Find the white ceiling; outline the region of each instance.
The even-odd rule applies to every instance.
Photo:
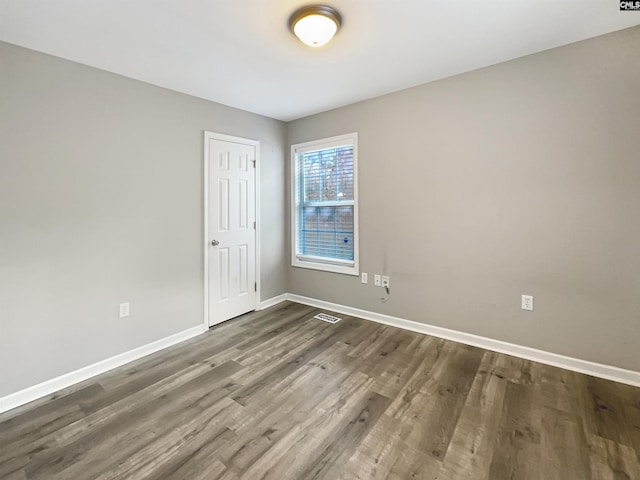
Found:
[[[61,57],[181,92],[286,121],[380,95],[624,28],[640,24],[640,12],[620,12],[618,0],[331,0],[324,3],[335,6],[344,16],[343,28],[328,46],[318,50],[303,46],[287,29],[288,16],[295,8],[314,1],[294,0],[0,0],[0,40]]]

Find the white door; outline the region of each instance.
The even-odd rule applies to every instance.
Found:
[[[256,309],[256,236],[255,165],[257,149],[256,142],[226,137],[206,132],[205,136],[208,167],[208,246],[208,309],[209,327],[252,310]]]

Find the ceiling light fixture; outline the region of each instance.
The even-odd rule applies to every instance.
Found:
[[[340,28],[342,22],[342,18],[339,12],[335,9],[329,6],[321,5],[309,5],[298,9],[289,17],[289,27],[292,33],[298,37],[304,43],[312,47],[321,47],[330,41]]]

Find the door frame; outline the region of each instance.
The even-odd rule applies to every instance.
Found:
[[[205,330],[210,329],[209,306],[209,244],[210,240],[209,227],[209,202],[210,198],[209,181],[209,140],[218,140],[246,145],[254,146],[256,158],[255,167],[255,217],[256,224],[255,235],[255,252],[256,294],[255,310],[259,310],[261,295],[260,264],[261,266],[260,255],[261,250],[260,233],[260,174],[260,142],[256,140],[208,131],[204,130],[204,137],[204,216],[203,221],[204,229],[204,317],[203,321]]]

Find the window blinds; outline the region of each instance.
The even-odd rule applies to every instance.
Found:
[[[297,227],[297,255],[303,257],[312,257],[332,263],[353,263],[354,257],[354,178],[353,145],[348,145],[305,152],[298,154],[298,167],[297,190],[299,202]]]

